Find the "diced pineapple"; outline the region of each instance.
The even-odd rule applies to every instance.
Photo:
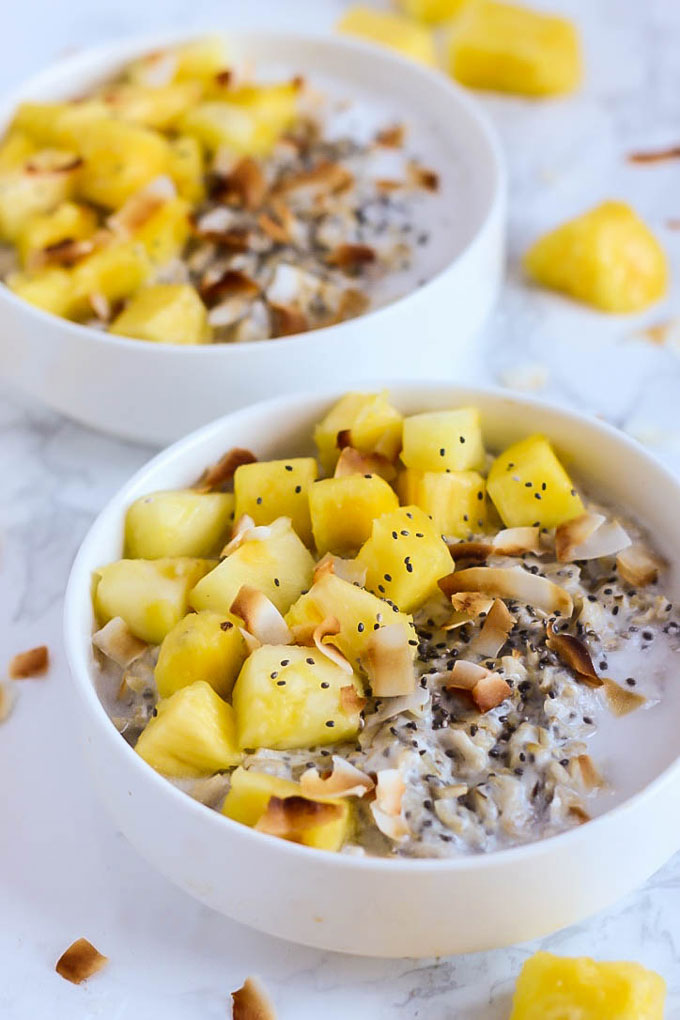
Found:
[[[432,67],[437,65],[436,53],[433,36],[426,27],[398,14],[362,6],[355,6],[348,9],[336,26],[340,32],[361,38],[395,50],[403,56]]]
[[[139,290],[131,299],[125,308],[112,322],[108,332],[151,342],[159,342],[179,344],[199,344],[209,341],[210,332],[207,320],[207,311],[194,287],[189,284],[155,284]]]
[[[375,630],[387,625],[397,624],[402,628],[413,649],[414,659],[418,645],[411,617],[398,611],[379,597],[333,574],[326,574],[318,579],[308,593],[301,596],[286,615],[286,621],[290,627],[313,628],[326,618],[335,616],[340,626],[339,634],[333,637],[333,642],[353,664],[356,669],[362,669],[362,661]]]
[[[280,518],[271,525],[268,537],[246,540],[195,586],[190,596],[190,604],[197,610],[210,609],[221,613],[229,610],[242,585],[248,585],[260,591],[269,598],[283,614],[312,582],[314,561],[311,555],[293,529],[289,518]]]
[[[486,485],[484,478],[476,471],[444,472],[419,471],[410,467],[400,475],[399,490],[402,502],[418,506],[431,518],[438,533],[450,537],[465,538],[484,529],[487,520]]]
[[[290,517],[294,529],[305,544],[310,545],[312,536],[309,503],[309,490],[317,475],[317,464],[313,458],[291,458],[286,460],[276,460],[252,463],[238,467],[234,475],[235,513],[236,519],[245,514],[251,517],[256,524],[270,524],[279,517]]]
[[[189,613],[173,627],[163,640],[154,673],[156,685],[161,698],[167,698],[176,691],[197,681],[205,681],[223,698],[228,698],[248,651],[241,629],[241,621],[230,614],[220,614],[209,612]]]
[[[146,85],[126,83],[115,84],[106,88],[102,97],[113,116],[154,129],[165,131],[171,129],[180,116],[194,103],[200,98],[202,90],[198,82],[179,82],[154,87]]]
[[[143,245],[135,241],[114,241],[88,255],[77,264],[72,271],[72,289],[75,314],[87,315],[91,313],[90,296],[101,295],[111,302],[115,302],[125,299],[138,290],[150,274],[152,267]]]
[[[449,67],[451,75],[467,86],[535,96],[545,96],[571,92],[578,86],[582,75],[580,44],[575,26],[568,19],[547,15],[527,8],[489,0],[480,0],[468,5],[454,25],[450,38]]]
[[[140,736],[135,747],[138,754],[159,773],[175,778],[189,778],[212,774],[238,765],[242,758],[235,737],[235,718],[233,708],[222,700],[207,682],[197,681],[178,690],[170,697],[159,702],[156,716],[150,720]]]
[[[73,306],[73,299],[71,275],[68,271],[60,268],[47,268],[33,273],[18,272],[11,274],[6,281],[8,287],[20,297],[38,308],[58,316],[67,317],[71,314]]]
[[[184,133],[194,136],[210,151],[214,152],[223,145],[240,155],[264,155],[270,150],[278,139],[292,124],[296,118],[298,88],[293,82],[274,85],[249,86],[223,91],[220,98],[197,104],[181,118],[181,127]]]
[[[71,202],[63,202],[50,212],[37,213],[26,222],[17,241],[17,245],[22,263],[25,267],[47,247],[64,241],[79,240],[90,237],[97,229],[97,218],[93,209]]]
[[[398,5],[406,16],[434,24],[448,20],[456,16],[471,2],[476,2],[476,0],[398,0]]]
[[[207,557],[219,554],[230,533],[233,521],[234,497],[232,493],[201,493],[191,490],[159,491],[140,497],[127,510],[125,522],[125,555],[130,558],[156,559],[170,556]]]
[[[36,103],[28,102],[20,104],[15,113],[12,123],[12,129],[24,132],[40,146],[52,146],[70,148],[76,145],[79,134],[87,125],[108,115],[107,106],[100,100],[95,99],[79,102],[58,102]]]
[[[177,47],[173,51],[176,61],[175,80],[195,79],[212,79],[220,72],[228,68],[229,61],[224,38],[215,35],[196,39]]]
[[[204,182],[204,163],[202,149],[197,139],[190,136],[181,136],[170,141],[168,172],[174,182],[180,196],[193,204],[198,204],[203,198],[205,193]]]
[[[189,217],[190,207],[187,201],[181,198],[174,198],[163,202],[134,232],[134,237],[143,244],[152,263],[156,265],[163,265],[180,254],[190,233],[190,224]]]
[[[357,561],[367,568],[366,588],[390,600],[403,612],[407,613],[417,608],[437,592],[437,581],[452,571],[452,560],[447,546],[438,530],[426,514],[416,506],[407,506],[374,520],[371,536],[358,552]]]
[[[18,130],[13,130],[8,133],[0,144],[0,171],[15,170],[21,169],[27,161],[37,150],[37,144],[25,133]]]
[[[425,471],[462,471],[479,469],[484,464],[484,447],[482,437],[479,411],[475,408],[461,408],[455,410],[423,413],[405,418],[403,425],[403,447],[401,457],[407,467]]]
[[[111,118],[101,119],[87,124],[76,131],[79,151],[85,161],[79,181],[79,192],[81,196],[98,205],[114,209],[118,208],[132,195],[147,185],[154,178],[167,172],[169,164],[169,144],[160,134],[147,128]]]
[[[321,463],[327,474],[332,474],[340,454],[337,439],[339,432],[348,431],[350,445],[364,453],[378,452],[393,460],[401,449],[402,435],[402,415],[388,402],[386,393],[370,394],[351,392],[341,398],[314,429],[314,440],[317,446]]]
[[[43,150],[42,154],[38,153],[21,168],[0,173],[0,240],[16,242],[27,225],[36,214],[48,212],[67,200],[73,195],[79,171],[76,158],[71,154],[54,150]]]
[[[359,680],[315,649],[284,645],[263,645],[252,653],[245,662],[234,687],[232,700],[237,720],[238,743],[241,748],[254,749],[262,747],[279,750],[335,743],[355,737],[360,725]],[[343,696],[343,688],[349,688],[349,697]]]
[[[319,555],[330,552],[340,555],[356,551],[369,537],[374,519],[397,508],[399,499],[388,483],[377,475],[357,475],[324,479],[315,483],[309,491],[309,502],[314,540]]]
[[[526,271],[540,283],[608,312],[627,313],[640,311],[666,294],[669,272],[666,254],[656,238],[645,224],[626,203],[607,201],[586,213],[567,222],[537,240],[527,253],[524,260]]]
[[[282,799],[290,797],[301,797],[301,786],[294,781],[249,769],[237,768],[232,775],[230,788],[221,810],[227,817],[253,828],[264,814],[272,796]],[[325,801],[341,808],[340,816],[328,822],[310,827],[300,832],[295,841],[319,849],[339,851],[348,837],[351,821],[351,809],[347,798],[333,801]]]
[[[589,958],[562,958],[546,952],[538,952],[525,962],[517,982],[510,1020],[632,1020],[663,1020],[667,985],[661,976],[637,963],[621,962],[597,962]]]
[[[533,435],[512,445],[493,462],[487,478],[487,490],[506,527],[515,527],[535,525],[550,528],[554,527],[583,513],[585,508],[567,473],[555,454],[549,441],[541,435]]]
[[[123,559],[104,566],[96,572],[94,600],[96,617],[103,624],[115,617],[122,617],[135,636],[153,645],[160,644],[168,632],[189,611],[188,596],[191,589],[214,566],[214,561],[194,558],[164,558],[155,560]]]

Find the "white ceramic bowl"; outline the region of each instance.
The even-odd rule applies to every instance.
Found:
[[[394,377],[425,378],[437,370],[446,379],[460,371],[462,357],[496,299],[502,274],[504,256],[505,174],[495,134],[471,98],[442,74],[432,72],[380,48],[345,38],[314,38],[260,32],[227,36],[229,49],[264,73],[301,73],[331,94],[365,100],[385,111],[385,124],[403,118],[409,125],[409,143],[421,158],[440,172],[442,209],[437,272],[407,295],[366,315],[332,327],[284,339],[229,345],[183,346],[149,343],[108,335],[39,311],[0,285],[0,374],[41,401],[80,422],[126,438],[164,444],[232,409],[305,386],[311,380],[320,387],[356,383],[384,374],[386,364]],[[51,100],[82,94],[135,56],[175,41],[177,37],[116,43],[69,58],[30,80],[0,106],[0,132],[22,99]]]
[[[193,801],[152,770],[119,735],[101,705],[93,685],[91,581],[93,569],[120,556],[125,510],[134,499],[150,491],[182,486],[194,480],[201,469],[233,445],[251,447],[261,458],[307,452],[311,427],[340,393],[288,396],[234,412],[177,443],[150,462],[113,499],[90,529],[75,562],[66,594],[65,637],[88,764],[102,798],[119,826],[139,852],[174,882],[210,906],[246,924],[287,939],[329,949],[376,956],[435,956],[492,948],[536,937],[581,920],[638,886],[680,847],[680,765],[674,740],[636,740],[635,719],[652,714],[640,711],[621,721],[621,754],[634,747],[640,767],[625,801],[579,829],[517,849],[452,860],[386,860],[337,855],[295,845],[255,832]],[[578,476],[606,499],[647,524],[672,563],[680,565],[680,484],[628,437],[601,423],[506,393],[433,384],[391,386],[392,399],[404,413],[462,405],[479,406],[488,445],[498,448],[535,430],[547,434],[578,469]],[[663,711],[677,715],[668,732],[677,732],[680,700],[670,698]],[[668,676],[669,689],[679,679]]]

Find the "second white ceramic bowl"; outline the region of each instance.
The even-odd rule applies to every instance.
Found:
[[[0,374],[45,404],[87,425],[130,439],[157,444],[166,443],[232,409],[271,396],[296,391],[312,380],[320,387],[362,382],[385,373],[418,380],[439,372],[442,378],[459,376],[462,358],[497,298],[504,262],[505,174],[496,136],[472,99],[445,77],[376,47],[346,38],[320,38],[260,32],[226,35],[229,49],[243,61],[252,61],[259,73],[299,73],[325,86],[328,93],[376,104],[394,121],[401,118],[409,124],[409,139],[418,155],[440,173],[442,213],[440,270],[405,296],[357,319],[302,335],[254,343],[188,346],[149,343],[114,336],[46,314],[20,299],[0,282]],[[21,100],[51,100],[81,95],[136,56],[179,40],[165,37],[118,43],[66,59],[25,84],[0,105],[0,132]]]
[[[330,854],[289,843],[244,827],[197,803],[154,772],[119,735],[99,701],[93,682],[91,579],[94,569],[121,556],[125,510],[134,499],[151,491],[185,486],[230,446],[245,446],[264,458],[308,452],[312,427],[340,394],[287,396],[236,412],[196,432],[150,461],[112,500],[89,531],[75,562],[66,594],[65,640],[87,761],[102,798],[119,827],[144,857],[179,886],[216,910],[270,934],[322,948],[374,956],[436,956],[487,949],[534,938],[583,919],[638,886],[680,847],[680,763],[674,739],[641,739],[634,716],[622,721],[620,754],[634,753],[638,766],[626,800],[584,826],[544,841],[497,853],[446,860],[391,860]],[[601,423],[530,400],[493,391],[427,384],[391,387],[391,398],[404,414],[470,404],[480,407],[487,446],[498,449],[534,431],[545,433],[600,498],[645,523],[677,571],[680,560],[680,484],[628,437]],[[669,696],[659,708],[678,717],[665,731],[674,734],[680,725],[680,701]],[[668,693],[680,680],[667,676]]]

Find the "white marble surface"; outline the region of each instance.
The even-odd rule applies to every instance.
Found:
[[[0,784],[3,822],[0,839],[0,1016],[8,1018],[208,1019],[226,1016],[228,995],[250,971],[261,974],[277,1002],[282,1020],[325,1018],[505,1020],[513,979],[532,946],[440,961],[389,962],[341,957],[288,945],[245,929],[199,906],[155,874],[118,834],[94,796],[73,739],[69,716],[69,683],[60,636],[61,599],[69,566],[81,536],[108,497],[151,453],[89,432],[11,394],[0,391],[0,495],[2,538],[0,569],[0,646],[5,657],[40,642],[49,644],[53,664],[47,679],[22,683],[16,711],[0,732]],[[680,6],[676,0],[555,0],[549,5],[572,14],[582,26],[588,58],[588,80],[577,98],[542,105],[500,98],[484,99],[508,148],[512,190],[509,279],[499,310],[479,344],[473,378],[540,389],[547,397],[603,416],[647,442],[673,468],[680,471],[680,344],[656,346],[636,338],[643,324],[665,322],[678,312],[680,232],[666,228],[667,220],[680,218],[680,163],[634,168],[624,160],[631,148],[677,142],[680,136]],[[663,238],[673,261],[676,281],[670,301],[639,320],[604,318],[523,285],[516,257],[536,232],[607,195],[631,200]],[[0,87],[8,85],[65,50],[115,36],[173,25],[208,26],[216,20],[329,27],[343,5],[339,0],[251,0],[246,13],[236,0],[104,0],[94,5],[81,0],[26,0],[13,6],[0,39]],[[668,1017],[680,1017],[680,855],[640,890],[603,915],[541,942],[556,952],[635,958],[659,969],[669,981]],[[72,987],[55,975],[53,965],[62,948],[83,934],[110,956],[110,967],[84,987]]]

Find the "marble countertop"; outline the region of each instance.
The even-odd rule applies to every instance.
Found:
[[[3,821],[0,848],[0,1014],[8,1020],[27,1017],[192,1020],[225,1017],[229,993],[250,973],[260,974],[279,1006],[281,1020],[344,1020],[348,1015],[375,1020],[507,1020],[512,984],[522,962],[538,945],[435,961],[385,961],[344,957],[289,945],[245,929],[195,903],[148,867],[115,829],[91,789],[70,724],[68,675],[61,642],[61,602],[69,567],[80,540],[96,513],[122,482],[148,458],[152,450],[103,438],[0,388],[0,601],[0,646],[5,657],[39,643],[48,643],[53,660],[48,678],[22,683],[14,713],[0,732],[0,767]],[[680,7],[675,0],[552,0],[549,5],[575,17],[585,38],[589,76],[581,93],[569,100],[537,104],[498,97],[481,100],[499,128],[508,153],[511,181],[509,278],[496,313],[481,338],[467,378],[530,391],[605,418],[635,436],[680,472],[680,327],[664,330],[665,342],[652,344],[644,330],[671,322],[679,310],[680,243],[680,163],[633,167],[624,159],[631,149],[677,143],[680,135]],[[663,239],[674,266],[674,289],[667,302],[639,319],[603,317],[523,285],[517,259],[535,233],[606,196],[629,199]],[[66,50],[122,35],[169,26],[202,27],[231,18],[241,24],[329,28],[344,5],[336,0],[252,0],[247,15],[235,0],[160,0],[103,2],[28,0],[14,6],[0,42],[0,87],[7,86]],[[668,1017],[680,1015],[680,855],[642,889],[586,923],[542,940],[540,946],[561,953],[637,959],[661,971],[669,982]],[[110,966],[85,986],[73,987],[54,974],[54,961],[73,939],[85,935],[110,957]]]

